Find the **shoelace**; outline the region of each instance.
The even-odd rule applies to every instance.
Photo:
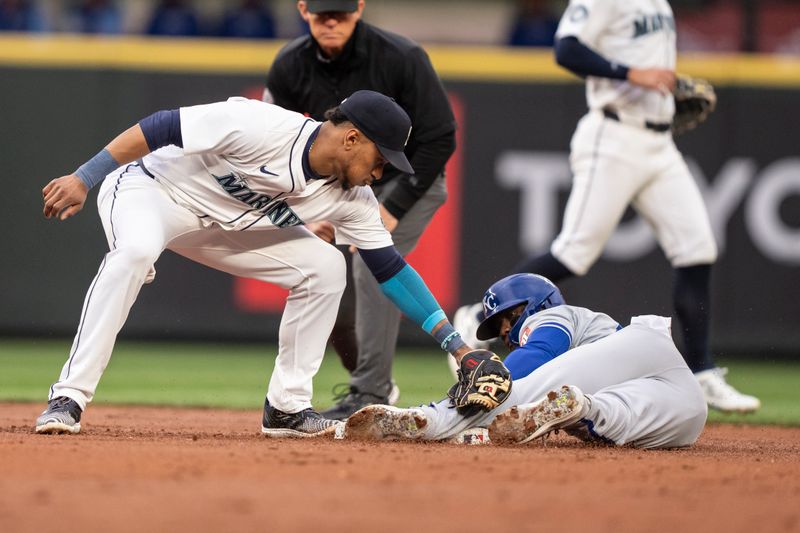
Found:
[[[348,396],[351,392],[351,388],[350,384],[346,383],[340,383],[333,386],[332,390],[333,398],[334,403],[338,403]]]
[[[52,410],[52,408],[59,408],[67,406],[72,399],[65,397],[59,397],[54,399],[49,402],[49,406]]]

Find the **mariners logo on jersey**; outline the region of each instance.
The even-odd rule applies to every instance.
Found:
[[[647,15],[643,13],[638,13],[634,21],[634,33],[633,38],[638,38],[649,34],[655,32],[664,30],[675,31],[675,22],[673,16],[669,14],[664,14],[660,13]]]
[[[243,177],[231,173],[223,176],[212,175],[226,192],[231,196],[255,209],[260,209],[266,206],[273,199],[268,195],[252,191]]]
[[[224,190],[231,196],[258,211],[262,212],[275,226],[280,228],[300,225],[304,222],[296,215],[284,200],[273,202],[274,198],[266,194],[256,192],[251,189],[244,178],[231,173],[224,176],[212,175]]]

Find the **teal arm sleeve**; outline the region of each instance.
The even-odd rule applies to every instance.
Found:
[[[403,268],[388,280],[380,284],[382,291],[403,313],[419,325],[428,333],[431,334],[433,327],[439,322],[447,317],[420,276],[411,266],[406,264]]]

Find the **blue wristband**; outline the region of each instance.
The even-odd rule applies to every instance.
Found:
[[[453,353],[465,345],[465,344],[461,337],[459,332],[455,330],[451,324],[447,323],[434,333],[432,334],[436,340],[440,342],[440,345],[443,350]]]
[[[75,173],[87,187],[90,189],[99,183],[109,174],[119,167],[120,165],[113,157],[108,150],[105,148],[76,170]]]

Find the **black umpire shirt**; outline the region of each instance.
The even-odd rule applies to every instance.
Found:
[[[379,186],[390,179],[399,179],[398,183],[388,198],[383,199],[383,206],[399,220],[427,190],[444,169],[446,162],[455,150],[455,119],[442,84],[435,72],[425,51],[411,40],[360,21],[339,57],[333,60],[326,59],[311,34],[301,37],[287,44],[278,54],[267,76],[267,88],[275,104],[288,109],[303,113],[319,121],[324,120],[324,112],[340,104],[342,100],[357,90],[367,89],[380,92],[395,99],[411,118],[412,130],[405,152],[415,171],[412,177],[390,166],[385,169],[384,178],[373,185]]]

